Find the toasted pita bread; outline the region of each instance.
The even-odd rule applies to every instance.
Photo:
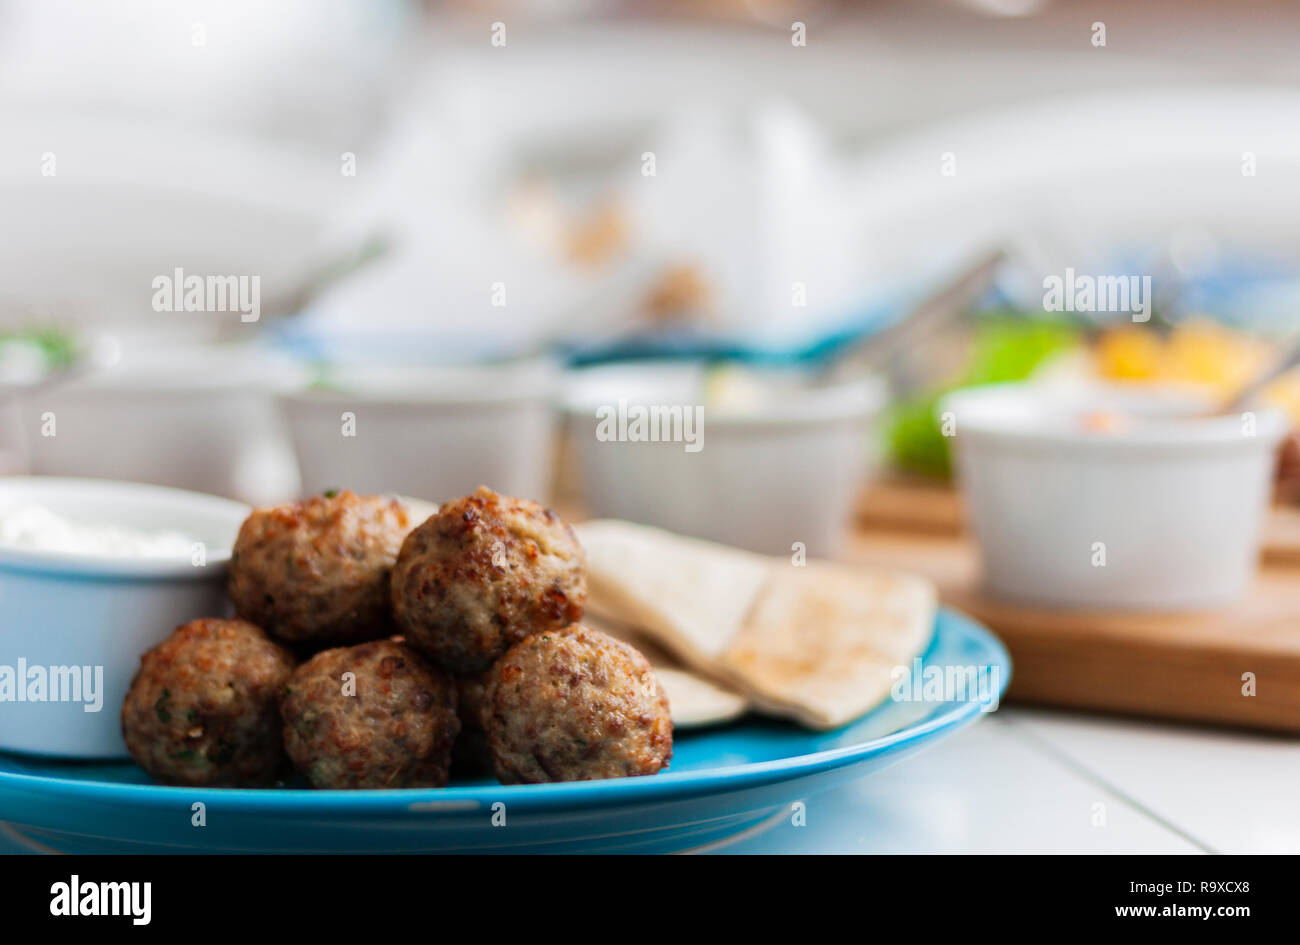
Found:
[[[745,694],[757,707],[819,729],[837,728],[876,706],[889,692],[892,671],[925,649],[933,631],[935,592],[930,582],[909,575],[821,562],[797,568],[784,558],[770,558],[629,523],[602,521],[578,527],[589,555],[589,610],[634,625],[690,667]]]
[[[747,712],[748,702],[744,696],[714,683],[704,677],[683,668],[681,664],[644,634],[624,624],[589,615],[582,621],[587,625],[631,644],[643,653],[651,663],[668,697],[674,726],[680,730],[718,724],[733,720]]]
[[[926,648],[931,638],[936,604],[933,586],[920,578],[888,572],[864,570],[825,562],[812,562],[803,568],[778,564],[722,658],[721,665],[758,704],[815,728],[833,728],[845,724],[881,702],[889,692],[894,668],[907,663]]]
[[[668,697],[674,727],[682,730],[723,724],[737,719],[749,710],[749,702],[746,697],[712,682],[703,676],[684,669],[655,665],[655,672]]]
[[[761,556],[705,541],[679,536],[659,529],[617,520],[597,520],[575,527],[588,556],[588,607],[593,613],[643,629],[674,654],[687,661],[720,659],[742,624],[760,587],[768,577],[770,562]]]

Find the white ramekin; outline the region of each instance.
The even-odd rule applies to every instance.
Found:
[[[621,518],[771,554],[790,555],[796,543],[801,543],[809,556],[829,556],[839,547],[852,516],[853,503],[872,466],[872,423],[884,402],[883,384],[874,378],[796,393],[748,411],[712,409],[702,403],[704,368],[700,364],[647,361],[613,364],[571,372],[564,401],[569,433],[580,472],[586,509],[592,516]],[[616,408],[622,399],[630,405],[704,406],[701,449],[689,452],[681,442],[633,442],[599,439],[597,409]]]
[[[40,475],[97,478],[147,483],[262,502],[281,501],[298,493],[297,471],[270,393],[282,386],[294,386],[298,371],[294,362],[253,345],[160,345],[137,339],[124,342],[121,362],[70,383],[20,400],[31,471]]]
[[[98,711],[86,711],[84,702],[0,701],[0,750],[66,758],[103,759],[126,756],[120,729],[120,707],[142,653],[164,639],[179,625],[197,617],[226,614],[225,581],[233,541],[250,508],[232,500],[156,486],[98,480],[37,477],[0,477],[0,498],[14,497],[46,507],[68,520],[154,531],[179,531],[204,544],[199,565],[194,559],[116,558],[0,546],[0,668],[37,667],[91,667],[92,674],[103,670]]]
[[[1008,384],[966,389],[948,396],[940,405],[940,421],[951,424],[958,471],[970,525],[981,552],[985,588],[1006,598],[1077,608],[1196,609],[1227,603],[1244,593],[1256,567],[1263,518],[1270,499],[1276,451],[1288,428],[1284,416],[1273,410],[1210,418],[1178,418],[1196,404],[1180,393],[1096,387],[1058,389],[1034,384]],[[1090,409],[1134,414],[1146,421],[1126,424],[1108,432],[1088,429],[1076,419]]]
[[[560,372],[547,360],[480,365],[399,367],[334,367],[325,375],[330,387],[315,386],[279,395],[296,453],[305,495],[339,487],[370,493],[398,492],[443,501],[468,494],[481,484],[502,493],[544,501],[551,491],[554,443],[554,397]]]

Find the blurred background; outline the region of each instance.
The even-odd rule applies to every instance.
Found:
[[[813,553],[831,551],[872,469],[943,483],[950,461],[933,417],[938,396],[957,385],[1051,372],[1232,390],[1300,326],[1300,60],[1295,55],[1300,9],[1286,3],[1132,3],[1025,0],[603,2],[599,0],[173,2],[0,0],[0,468],[154,481],[266,503],[329,487],[405,492],[437,501],[485,484],[778,552],[805,536]],[[1154,317],[1043,311],[1043,277],[1067,271],[1151,276]],[[592,429],[598,408],[621,403],[704,407],[704,444],[608,442]],[[234,277],[257,301],[251,305],[174,305],[186,277]],[[1286,378],[1267,395],[1300,421],[1300,382]]]

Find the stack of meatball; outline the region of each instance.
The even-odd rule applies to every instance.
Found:
[[[668,701],[646,658],[631,646],[580,624],[586,600],[586,557],[573,531],[546,507],[482,489],[445,505],[412,531],[406,507],[392,499],[341,492],[252,513],[240,529],[231,564],[229,590],[238,619],[196,618],[144,655],[121,710],[125,742],[135,761],[157,780],[188,785],[254,785],[275,783],[294,766],[317,788],[443,787],[453,766],[468,773],[491,770],[506,784],[594,779],[653,774],[667,766],[673,749]]]

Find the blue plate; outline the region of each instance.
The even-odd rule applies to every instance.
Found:
[[[155,785],[134,764],[57,762],[0,754],[0,819],[11,845],[65,852],[666,852],[703,848],[791,816],[791,804],[813,793],[882,768],[977,719],[989,705],[970,696],[946,701],[889,701],[843,729],[820,733],[777,722],[749,719],[725,727],[679,734],[670,771],[650,777],[543,785],[504,786],[488,781],[453,783],[449,788],[358,791],[195,789]],[[1009,656],[994,636],[970,619],[950,611],[940,611],[932,644],[922,658],[924,668],[987,668],[1000,696],[1010,676]]]

